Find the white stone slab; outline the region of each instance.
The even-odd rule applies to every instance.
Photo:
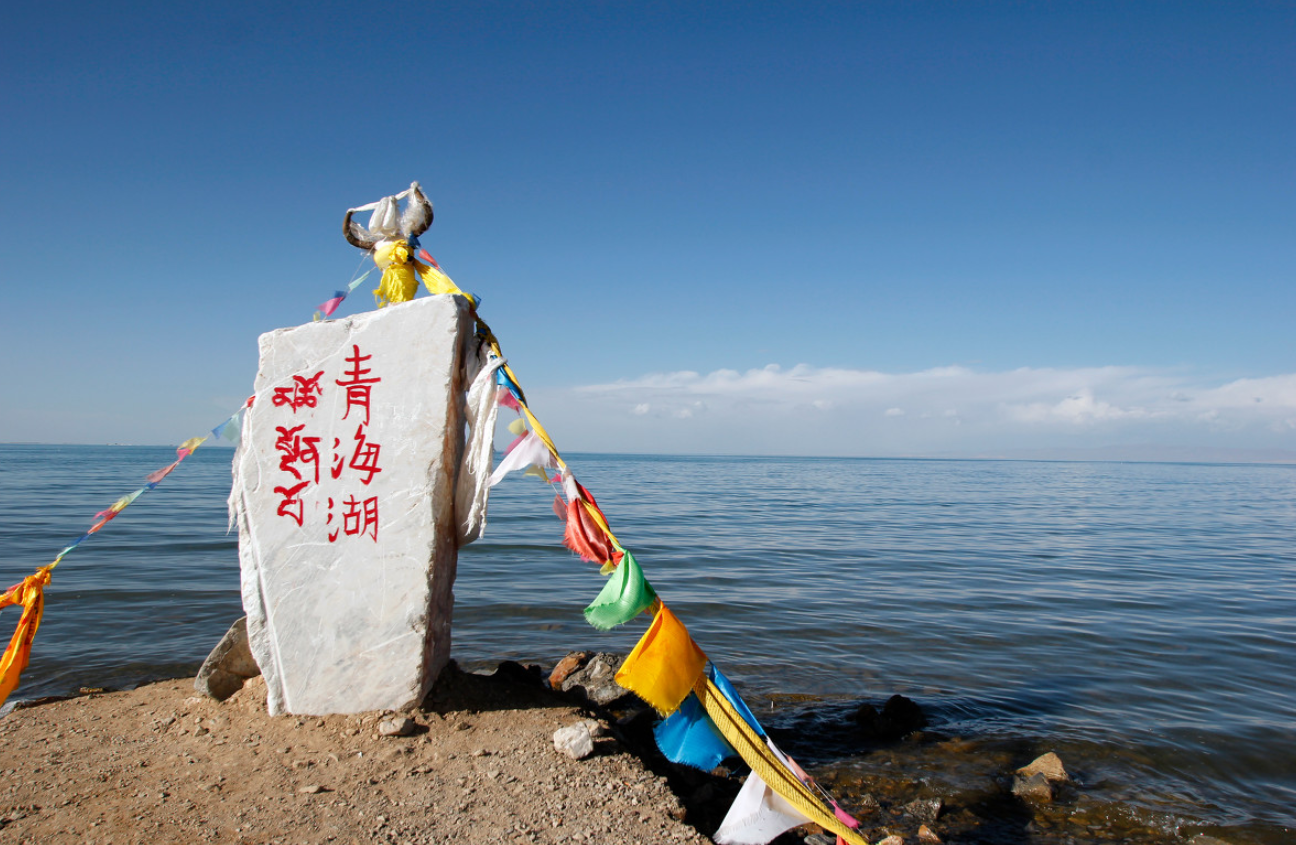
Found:
[[[463,442],[464,356],[474,328],[465,302],[454,296],[432,296],[342,320],[314,323],[262,335],[255,399],[245,418],[242,441],[235,456],[231,512],[238,522],[242,592],[251,649],[266,679],[270,713],[325,714],[403,708],[420,702],[449,658],[456,548],[454,489]]]

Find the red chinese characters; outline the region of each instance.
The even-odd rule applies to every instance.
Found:
[[[301,528],[325,505],[325,529],[330,544],[344,537],[367,538],[376,544],[379,532],[380,497],[363,492],[383,470],[380,463],[381,445],[369,438],[373,390],[383,380],[369,363],[373,356],[362,354],[358,344],[353,344],[340,376],[332,382],[345,391],[345,410],[332,425],[308,413],[303,421],[274,427],[277,435],[274,446],[279,455],[278,469],[285,477],[282,484],[271,488],[278,497],[277,515],[289,518]],[[319,409],[325,392],[321,385],[324,369],[310,376],[293,375],[293,385],[273,389],[273,406],[288,408],[295,417],[300,408]],[[330,469],[321,487],[321,436],[311,433],[311,428],[345,425],[356,422],[354,434],[345,444],[340,437],[332,437],[332,449],[323,453]]]

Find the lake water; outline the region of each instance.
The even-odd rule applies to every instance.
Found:
[[[1296,821],[1296,466],[816,459],[570,455],[568,459],[663,598],[773,729],[826,724],[858,704],[902,693],[920,702],[942,733],[984,741],[1018,740],[1059,752],[1093,795],[1134,808],[1145,822],[1170,830],[1206,825],[1237,842],[1291,842]],[[56,568],[32,662],[15,697],[27,698],[191,673],[240,611],[236,535],[225,533],[230,451],[205,447]],[[562,527],[550,509],[553,491],[537,479],[513,475],[494,491],[486,537],[461,551],[456,596],[453,656],[469,669],[508,658],[551,664],[570,650],[629,651],[645,625],[602,634],[586,625],[581,612],[603,584],[596,570],[561,547]],[[148,447],[0,446],[0,583],[15,583],[84,532],[93,516],[174,457],[173,449]],[[804,755],[818,766],[854,765],[853,751],[807,741]],[[0,630],[7,641],[18,612],[0,612]]]

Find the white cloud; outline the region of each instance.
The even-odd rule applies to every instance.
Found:
[[[1186,371],[1134,367],[1024,368],[994,372],[954,365],[907,373],[802,365],[786,368],[773,365],[751,370],[677,371],[567,389],[553,396],[554,410],[586,442],[566,448],[580,450],[774,453],[779,454],[924,454],[953,451],[986,452],[1106,443],[1157,442],[1174,443],[1197,442],[1240,448],[1296,449],[1296,373],[1215,383]]]

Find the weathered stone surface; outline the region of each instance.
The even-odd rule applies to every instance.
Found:
[[[1061,760],[1055,753],[1049,752],[1037,758],[1026,766],[1016,771],[1024,777],[1029,777],[1035,774],[1041,774],[1050,781],[1059,782],[1065,782],[1070,780]]]
[[[587,726],[583,721],[561,728],[554,733],[553,738],[554,746],[556,750],[575,760],[581,760],[591,755],[594,750],[593,739]]]
[[[1047,803],[1052,801],[1054,796],[1054,790],[1052,785],[1042,772],[1026,776],[1018,775],[1014,777],[1012,789],[1013,795],[1033,801]]]
[[[240,617],[229,629],[203,663],[195,679],[194,686],[197,691],[219,701],[225,700],[241,689],[247,679],[260,674],[260,669],[253,658],[248,641],[246,617]]]
[[[942,841],[939,835],[925,824],[919,826],[918,835],[919,842],[929,845],[940,845]]]
[[[615,681],[615,675],[624,660],[623,656],[606,653],[597,653],[587,663],[564,680],[560,688],[565,692],[574,691],[596,705],[605,706],[633,694]]]
[[[420,702],[449,658],[453,582],[457,555],[454,490],[463,437],[464,358],[473,323],[463,299],[437,295],[342,320],[312,323],[263,335],[254,404],[248,409],[235,458],[231,510],[239,525],[242,593],[251,650],[264,675],[270,713],[322,714],[405,709]]]

